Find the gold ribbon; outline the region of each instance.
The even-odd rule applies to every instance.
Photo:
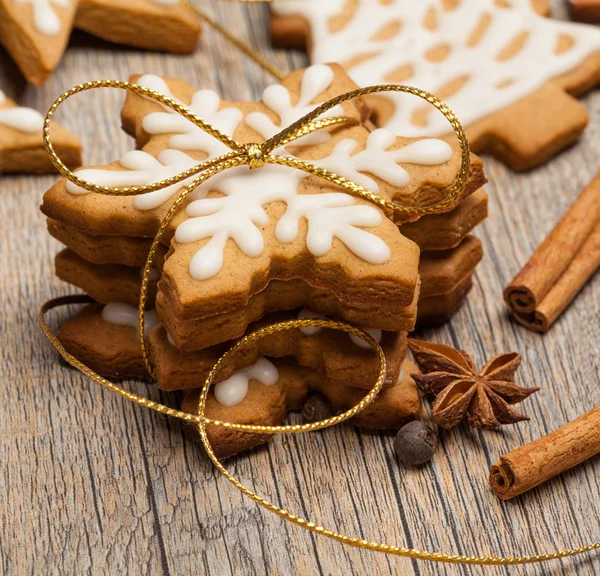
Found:
[[[470,171],[470,155],[467,139],[459,121],[449,108],[435,96],[416,88],[398,85],[383,85],[359,89],[333,98],[276,135],[262,143],[241,144],[190,112],[187,108],[164,95],[144,87],[126,82],[107,80],[81,84],[67,91],[54,102],[44,122],[43,133],[44,145],[53,164],[64,177],[85,190],[101,194],[130,196],[160,190],[194,176],[197,176],[176,198],[162,222],[154,239],[144,268],[138,314],[138,325],[140,344],[147,369],[154,378],[154,371],[149,360],[144,337],[144,314],[151,269],[159,243],[169,222],[192,191],[217,174],[236,166],[247,165],[252,169],[259,169],[266,164],[282,165],[301,170],[330,182],[379,206],[390,213],[396,211],[419,215],[437,212],[451,205],[460,195]],[[600,547],[600,542],[575,549],[527,557],[469,557],[423,551],[353,538],[327,529],[282,509],[256,493],[234,478],[223,466],[215,455],[206,432],[207,425],[219,426],[248,433],[276,434],[309,432],[335,425],[356,415],[373,401],[382,387],[386,373],[386,360],[382,348],[368,333],[347,324],[331,320],[315,319],[293,320],[265,327],[243,337],[219,359],[208,375],[201,392],[197,415],[185,413],[134,394],[102,377],[68,352],[49,327],[45,318],[46,313],[55,308],[69,304],[89,302],[88,296],[68,296],[51,300],[42,306],[39,316],[41,328],[51,343],[67,362],[107,389],[134,403],[163,414],[197,424],[204,448],[216,467],[233,485],[260,505],[289,521],[313,532],[351,546],[411,558],[457,564],[496,565],[533,563],[580,554]],[[277,149],[319,129],[357,121],[344,117],[317,119],[325,112],[337,105],[365,95],[385,92],[405,92],[422,98],[438,109],[448,120],[457,135],[461,149],[461,166],[448,196],[436,204],[420,208],[409,207],[388,201],[366,189],[333,173],[302,160],[276,154]],[[299,425],[279,426],[244,425],[210,419],[205,416],[205,406],[209,389],[222,366],[239,350],[247,344],[274,333],[304,327],[317,327],[339,330],[355,335],[365,341],[374,351],[379,361],[378,377],[372,389],[358,404],[344,413],[319,422]],[[152,99],[170,108],[230,148],[231,152],[214,159],[204,161],[178,175],[149,185],[115,188],[96,185],[80,178],[68,169],[56,154],[50,138],[50,123],[57,109],[70,97],[80,92],[104,87],[123,89]]]

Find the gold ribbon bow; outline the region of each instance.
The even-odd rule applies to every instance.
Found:
[[[101,194],[130,196],[156,191],[195,176],[193,182],[185,187],[170,207],[155,236],[144,268],[138,315],[138,328],[141,349],[148,372],[154,377],[154,372],[148,357],[144,335],[144,316],[150,273],[158,245],[168,224],[191,192],[217,174],[237,166],[247,165],[254,170],[268,164],[282,165],[301,170],[337,185],[352,193],[368,200],[389,212],[395,211],[420,215],[441,211],[449,206],[460,196],[470,171],[470,154],[467,139],[460,123],[451,110],[438,98],[420,89],[399,85],[384,85],[358,89],[336,97],[326,102],[276,135],[261,143],[241,144],[189,111],[186,107],[156,91],[128,82],[105,80],[78,85],[62,94],[50,108],[43,127],[44,145],[53,164],[64,177],[85,190]],[[297,516],[275,505],[251,490],[232,476],[215,456],[206,432],[207,424],[251,433],[276,434],[309,432],[335,425],[356,415],[373,401],[381,389],[386,375],[386,360],[382,348],[368,333],[345,323],[321,319],[290,320],[263,328],[243,337],[219,359],[210,372],[203,386],[196,415],[182,412],[132,393],[102,377],[69,353],[50,329],[45,318],[47,312],[59,306],[90,301],[88,296],[67,296],[49,301],[40,309],[40,324],[48,339],[67,362],[109,390],[137,404],[166,415],[197,423],[204,448],[218,470],[236,487],[259,504],[287,520],[311,531],[355,547],[413,558],[459,564],[524,564],[579,554],[600,547],[600,543],[558,553],[518,558],[468,557],[422,551],[354,538],[329,530]],[[361,402],[345,412],[320,422],[298,425],[276,426],[242,425],[210,419],[205,416],[205,406],[209,389],[222,366],[244,346],[270,334],[300,327],[318,327],[340,330],[363,339],[375,352],[380,366],[377,381]],[[319,119],[322,114],[339,104],[366,95],[385,92],[404,92],[420,97],[434,106],[445,116],[456,133],[461,149],[461,165],[449,195],[440,202],[427,207],[415,208],[388,201],[351,181],[303,160],[277,154],[277,149],[317,130],[346,123],[357,123],[354,119],[346,117]],[[50,138],[50,124],[58,107],[74,94],[98,88],[112,88],[123,89],[154,100],[176,112],[230,148],[231,152],[203,162],[175,176],[149,185],[115,188],[96,185],[80,178],[68,169],[56,154]]]

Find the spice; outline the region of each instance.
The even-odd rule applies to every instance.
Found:
[[[304,404],[302,415],[305,423],[319,422],[330,418],[333,414],[332,406],[328,399],[323,394],[317,393],[309,397]]]
[[[600,265],[600,172],[596,177],[584,190],[568,212],[539,247],[525,266],[504,291],[504,298],[519,323],[534,331],[545,332],[554,322],[571,302]]]
[[[502,354],[495,357],[478,372],[475,363],[466,352],[460,352],[449,346],[410,339],[408,344],[423,374],[412,375],[417,385],[426,395],[435,398],[432,408],[432,417],[441,427],[450,428],[456,426],[465,416],[471,425],[478,428],[497,428],[505,424],[510,424],[530,419],[514,411],[510,406],[520,402],[540,388],[521,388],[514,383],[514,375],[521,362],[521,356],[515,353]]]
[[[549,479],[600,453],[600,406],[546,436],[525,445],[507,454],[491,467],[490,476],[490,485],[495,494],[504,501],[519,495],[539,485]]]
[[[432,458],[437,446],[437,437],[433,430],[421,421],[417,420],[407,424],[401,428],[396,437],[394,444],[394,449],[397,456],[406,466],[415,466],[423,464],[427,462]]]

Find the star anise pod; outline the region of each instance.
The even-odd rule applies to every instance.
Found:
[[[510,405],[518,403],[540,389],[538,388],[521,388],[514,383],[514,375],[521,362],[521,356],[516,353],[507,353],[496,356],[485,365],[479,372],[473,360],[465,351],[458,351],[449,346],[410,339],[408,344],[423,374],[412,375],[422,393],[435,398],[432,407],[432,416],[437,423],[444,428],[453,428],[466,416],[470,424],[478,428],[494,428],[530,419],[526,416],[515,412]]]

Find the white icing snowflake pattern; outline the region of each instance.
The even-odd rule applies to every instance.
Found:
[[[296,105],[292,105],[292,99],[288,90],[281,85],[272,85],[263,92],[263,101],[270,110],[274,111],[279,117],[280,121],[277,125],[264,113],[256,112],[248,114],[245,119],[245,123],[266,139],[270,138],[315,109],[315,105],[310,103],[331,86],[334,76],[333,70],[329,66],[323,65],[314,65],[307,69],[302,79],[300,96]],[[296,146],[302,146],[320,144],[330,140],[330,135],[324,131],[317,131],[292,142]],[[342,105],[337,105],[319,118],[328,118],[343,115],[343,109]]]
[[[190,274],[200,280],[214,277],[223,268],[225,248],[231,238],[248,257],[256,257],[264,253],[265,243],[261,229],[270,222],[265,206],[278,200],[288,207],[275,228],[276,239],[282,243],[292,243],[298,238],[300,220],[308,221],[307,248],[315,256],[323,256],[331,250],[335,238],[339,240],[351,251],[370,264],[384,264],[391,256],[390,249],[380,237],[364,229],[380,226],[384,218],[379,210],[344,192],[320,194],[298,194],[299,184],[309,174],[284,166],[267,165],[255,171],[244,165],[220,173],[194,191],[193,199],[186,209],[187,220],[178,226],[175,236],[177,243],[188,243],[209,239],[190,261]],[[377,193],[378,184],[366,174],[371,174],[395,186],[405,186],[409,180],[408,173],[398,162],[435,165],[444,163],[452,157],[452,148],[441,140],[425,140],[391,151],[395,138],[388,130],[378,130],[369,135],[364,150],[354,154],[358,142],[348,139],[339,142],[330,155],[314,163]],[[76,174],[90,182],[112,186],[133,186],[155,182],[173,175],[195,164],[194,160],[179,150],[167,149],[155,159],[142,151],[130,152],[119,163],[130,171],[82,170]],[[284,86],[270,87],[265,91],[264,102],[277,113],[285,126],[312,110],[311,102],[331,85],[334,73],[329,66],[317,65],[307,69],[301,81],[301,95],[297,105],[292,105],[292,97]],[[228,151],[224,145],[183,118],[169,111],[151,113],[143,119],[144,130],[153,134],[173,134],[169,141],[171,147],[205,152],[210,158]],[[202,90],[195,94],[190,109],[231,137],[242,119],[241,111],[230,108],[219,110],[221,100],[213,91]],[[142,211],[161,205],[190,180],[169,188],[136,197],[135,206]],[[244,121],[266,138],[280,130],[265,113],[252,113]],[[149,75],[139,79],[140,84],[171,97],[167,84],[160,77]],[[67,184],[71,193],[85,193],[83,189]],[[221,193],[221,197],[207,197],[209,191]],[[341,111],[334,109],[330,113],[337,116]],[[322,133],[326,140],[330,134]],[[284,148],[279,153],[288,154]]]
[[[121,158],[119,163],[125,170],[84,169],[77,171],[76,175],[82,179],[97,185],[116,187],[141,186],[161,181],[176,175],[196,165],[197,161],[182,152],[176,150],[166,149],[155,158],[144,151],[130,151]],[[180,191],[192,182],[196,175],[186,180],[163,189],[136,196],[134,200],[134,207],[143,211],[150,210],[162,205],[177,192]],[[89,192],[69,181],[66,189],[73,194],[88,194]]]
[[[167,108],[165,112],[156,112],[148,114],[143,120],[143,127],[146,132],[153,135],[160,134],[176,134],[170,138],[168,144],[170,148],[181,150],[191,150],[202,151],[207,154],[207,159],[211,159],[230,152],[229,148],[224,144],[174,111]],[[221,101],[219,96],[213,90],[199,90],[193,96],[191,102],[187,107],[190,111],[226,134],[232,137],[237,127],[243,118],[243,113],[237,108],[231,107],[219,111]],[[172,94],[162,78],[152,75],[145,75],[138,80],[138,84],[161,93],[182,104]]]
[[[389,1],[357,0],[351,19],[338,31],[332,32],[329,27],[331,20],[341,14],[347,5],[346,0],[289,0],[272,5],[275,13],[283,15],[300,15],[309,21],[313,47],[311,58],[314,63],[331,62],[350,63],[347,68],[350,75],[361,86],[389,83],[397,71],[404,71],[402,81],[435,94],[454,82],[455,92],[445,100],[464,125],[468,125],[510,105],[542,87],[548,80],[573,70],[600,49],[600,31],[597,27],[559,21],[539,16],[533,9],[531,0],[512,0],[508,2],[493,0],[461,0],[451,8],[445,8],[443,0]],[[394,111],[386,126],[396,134],[409,137],[440,136],[452,131],[443,116],[431,110],[425,117],[417,113],[423,110],[423,101],[404,94],[387,93],[380,96],[393,104]]]
[[[321,160],[314,161],[315,164],[349,180],[375,193],[379,193],[379,186],[375,181],[367,176],[365,172],[371,173],[392,185],[398,187],[406,186],[410,180],[408,172],[397,163],[403,163],[437,165],[447,162],[452,156],[452,148],[447,142],[437,139],[428,139],[417,141],[401,148],[392,151],[388,150],[396,141],[396,137],[388,129],[379,129],[371,133],[368,137],[365,149],[359,153],[353,154],[357,146],[357,141],[350,139],[340,141],[336,146],[329,157]]]
[[[351,251],[370,264],[384,264],[392,255],[384,240],[361,228],[379,226],[383,220],[381,213],[372,206],[357,203],[355,198],[345,193],[297,195],[298,184],[308,174],[278,166],[266,166],[257,171],[246,167],[235,168],[219,175],[201,187],[197,195],[203,197],[210,188],[225,195],[219,198],[202,198],[190,204],[186,210],[189,219],[178,227],[175,238],[180,243],[194,242],[206,238],[211,238],[194,256],[190,264],[190,274],[197,279],[209,279],[222,269],[226,243],[231,238],[247,256],[254,257],[264,252],[264,240],[258,226],[267,224],[269,219],[263,207],[272,202],[283,201],[288,207],[276,227],[276,239],[283,244],[297,240],[301,218],[308,220],[307,248],[315,256],[323,256],[331,250],[334,238],[338,239]],[[365,150],[353,155],[358,142],[348,139],[338,143],[330,156],[314,162],[322,167],[377,192],[377,183],[363,173],[367,171],[396,186],[404,186],[409,182],[408,174],[398,163],[442,164],[452,157],[452,148],[441,140],[426,140],[392,151],[388,150],[396,139],[388,130],[377,130],[369,136]],[[300,105],[304,106],[329,87],[334,77],[330,66],[311,66],[302,78]],[[263,101],[290,123],[309,112],[292,106],[290,93],[282,86],[267,88]],[[266,138],[280,130],[264,113],[251,113],[245,119],[246,123]]]

